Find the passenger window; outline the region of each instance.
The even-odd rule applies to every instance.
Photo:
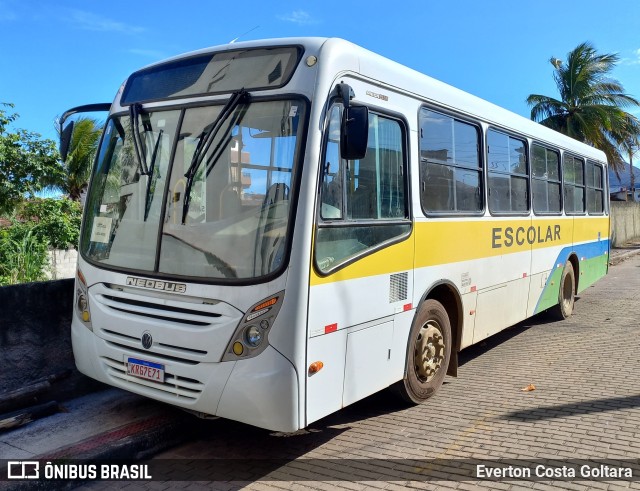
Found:
[[[524,141],[494,130],[488,130],[487,136],[488,171],[489,181],[488,187],[489,195],[489,210],[493,213],[524,213],[529,210],[528,199],[528,171],[526,145]]]
[[[587,209],[590,214],[604,214],[604,192],[603,171],[603,167],[595,162],[591,161],[587,161],[586,170],[587,198]]]
[[[422,109],[420,113],[420,164],[421,204],[425,213],[477,213],[482,211],[482,172],[479,154],[479,130],[476,126],[428,109]]]
[[[561,195],[560,166],[559,153],[537,144],[533,144],[532,149],[532,166],[533,206],[535,214],[561,214]]]
[[[320,271],[327,272],[356,257],[385,243],[408,233],[411,227],[406,196],[406,163],[404,151],[405,130],[401,122],[369,111],[369,125],[368,148],[364,159],[349,161],[341,158],[339,147],[342,106],[336,103],[331,110],[327,130],[320,194],[320,220],[318,225],[315,248],[316,263]]]
[[[585,187],[584,164],[583,160],[573,156],[565,154],[563,158],[564,201],[565,203],[565,212],[568,214],[580,214],[585,212]]]

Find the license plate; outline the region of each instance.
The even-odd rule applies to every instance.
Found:
[[[164,365],[159,364],[143,360],[132,358],[128,358],[127,367],[127,374],[136,377],[158,382],[164,382]]]

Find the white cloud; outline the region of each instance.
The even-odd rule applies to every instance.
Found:
[[[640,65],[640,49],[637,49],[632,51],[632,53],[631,57],[625,57],[620,59],[620,64],[623,65]]]
[[[300,25],[307,25],[316,24],[320,22],[313,18],[308,12],[301,10],[296,10],[288,14],[280,15],[279,14],[278,19],[288,22],[291,22]]]
[[[130,25],[85,11],[75,9],[71,9],[69,12],[69,21],[74,24],[77,28],[90,31],[111,32],[134,33],[138,33],[144,31],[145,29],[141,27]]]

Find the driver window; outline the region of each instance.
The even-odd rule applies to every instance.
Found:
[[[321,217],[327,220],[343,218],[343,208],[344,198],[343,179],[347,162],[340,158],[339,146],[340,138],[341,106],[334,106],[331,111],[329,122],[327,144],[324,161],[323,176],[321,196]]]
[[[319,220],[315,246],[316,267],[323,273],[331,272],[339,266],[356,259],[397,240],[409,233],[411,227],[406,196],[407,182],[406,162],[404,144],[406,131],[403,122],[369,111],[368,149],[363,159],[350,161],[341,158],[339,149],[342,105],[336,104],[331,108],[327,126],[326,145],[322,165]]]

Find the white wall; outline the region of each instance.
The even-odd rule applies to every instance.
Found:
[[[49,267],[48,278],[53,280],[57,279],[72,278],[75,276],[77,257],[77,250],[73,249],[67,250],[51,250],[48,252],[49,260]]]

